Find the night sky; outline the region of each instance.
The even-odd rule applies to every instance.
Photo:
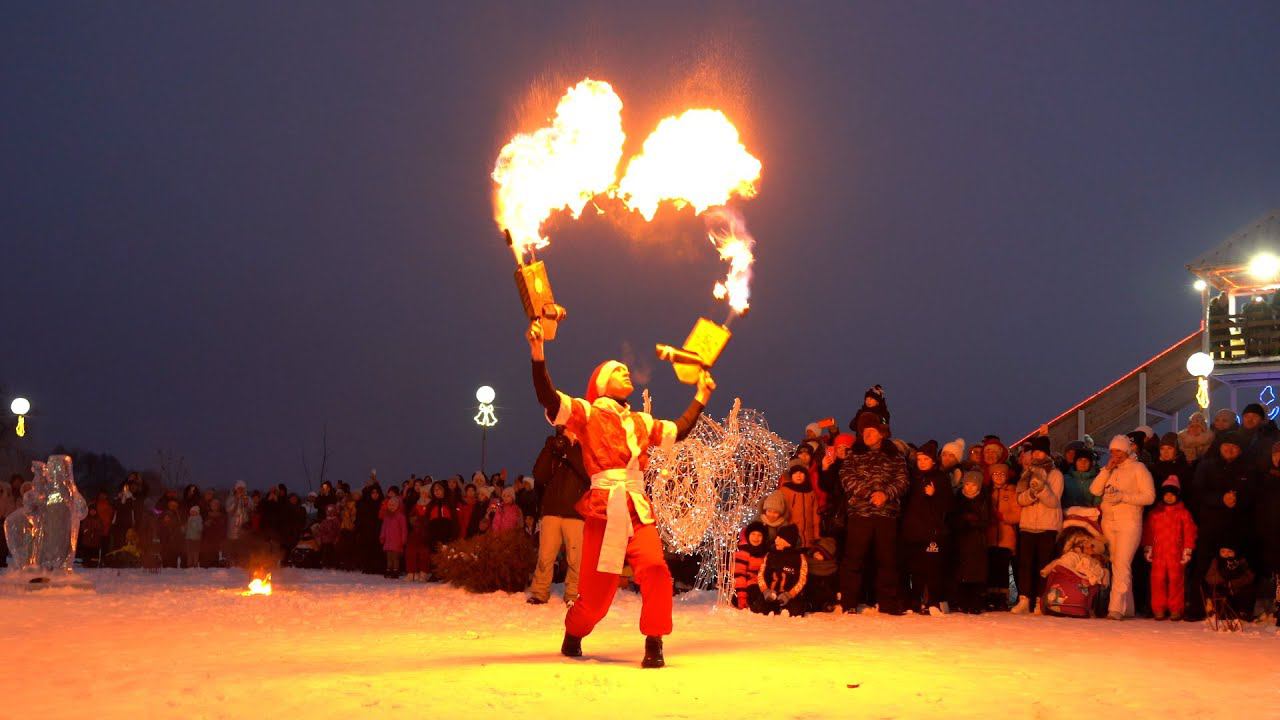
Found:
[[[371,466],[386,480],[475,470],[480,448],[473,393],[483,383],[497,388],[500,423],[490,437],[489,469],[528,470],[547,430],[533,396],[511,257],[492,220],[490,171],[498,149],[514,131],[531,129],[549,114],[560,91],[585,76],[610,81],[622,98],[629,143],[638,144],[662,116],[707,103],[726,109],[764,166],[759,198],[740,204],[758,241],[754,304],[716,368],[718,417],[737,395],[793,438],[807,421],[833,414],[846,423],[871,383],[885,385],[897,433],[911,439],[1021,435],[1194,329],[1199,305],[1184,263],[1280,202],[1280,3],[597,3],[9,3],[0,33],[0,266],[4,272],[0,386],[33,399],[31,447],[44,451],[57,442],[116,454],[130,467],[154,466],[158,448],[185,456],[196,483],[305,486],[301,456],[316,462],[326,426],[333,478],[358,483]],[[607,357],[634,357],[662,415],[679,414],[692,391],[652,358],[653,342],[681,342],[698,315],[725,316],[709,291],[722,269],[692,213],[670,212],[646,229],[593,216],[548,226],[554,242],[543,255],[569,319],[547,352],[557,385],[580,394],[591,367]]]

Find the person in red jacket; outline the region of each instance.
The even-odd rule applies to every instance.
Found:
[[[657,420],[646,413],[633,411],[626,400],[634,392],[627,366],[611,359],[597,366],[587,386],[585,398],[573,398],[556,390],[547,371],[541,320],[533,320],[526,335],[531,351],[533,382],[537,398],[552,426],[562,426],[580,440],[591,487],[576,505],[584,521],[578,600],[569,609],[565,622],[566,631],[561,651],[567,657],[581,657],[581,640],[606,615],[617,589],[624,562],[631,566],[642,595],[640,630],[646,637],[643,668],[663,668],[663,637],[672,630],[672,575],[667,567],[651,504],[644,491],[644,474],[652,448],[668,448],[691,431],[716,385],[706,370],[699,375],[695,397],[679,420]]]
[[[1196,541],[1197,529],[1190,513],[1180,500],[1181,488],[1178,477],[1170,475],[1160,489],[1161,504],[1150,512],[1146,518],[1142,540],[1146,560],[1151,563],[1151,602],[1153,615],[1156,620],[1169,619],[1177,622],[1182,619],[1185,595],[1185,567],[1191,560]]]

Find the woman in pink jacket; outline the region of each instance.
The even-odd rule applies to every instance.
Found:
[[[400,498],[396,495],[389,495],[381,512],[382,522],[379,538],[386,554],[387,562],[386,578],[398,578],[400,574],[400,564],[408,533],[406,517],[401,507]]]
[[[501,495],[501,502],[490,504],[490,521],[489,532],[493,534],[523,529],[523,514],[515,502],[515,491],[513,487],[505,487]]]

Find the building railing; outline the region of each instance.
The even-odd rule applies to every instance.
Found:
[[[1280,354],[1280,317],[1255,311],[1234,315],[1212,315],[1208,321],[1210,351],[1216,362],[1235,362],[1277,358]]]

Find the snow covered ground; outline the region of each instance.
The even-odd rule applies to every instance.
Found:
[[[639,670],[642,640],[636,629],[640,598],[621,592],[612,614],[584,644],[588,658],[577,662],[558,656],[563,605],[528,606],[521,595],[470,595],[457,589],[321,571],[282,571],[271,597],[241,597],[248,576],[233,570],[89,572],[97,591],[58,589],[0,594],[0,641],[7,647],[6,688],[0,695],[0,718],[269,718],[276,720],[370,717],[490,717],[501,711],[515,717],[765,717],[1047,718],[1176,717],[1280,717],[1280,640],[1274,628],[1251,626],[1242,634],[1218,634],[1189,623],[1083,621],[1004,615],[930,617],[818,616],[791,619],[715,609],[705,593],[677,599],[675,634],[667,640],[667,669]]]

